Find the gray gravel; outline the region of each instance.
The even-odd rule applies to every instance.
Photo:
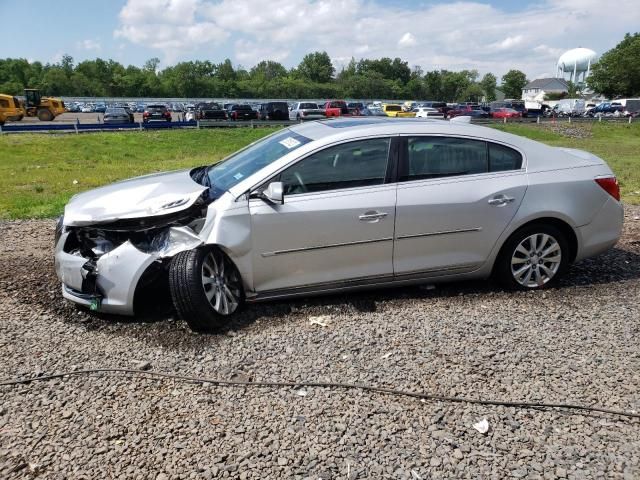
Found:
[[[559,288],[542,292],[508,293],[484,281],[274,303],[248,307],[226,331],[216,335],[195,334],[173,316],[163,294],[141,319],[99,317],[77,311],[62,301],[51,263],[53,221],[1,222],[0,253],[0,379],[103,366],[133,368],[239,380],[317,380],[366,383],[450,395],[524,401],[567,402],[640,412],[640,207],[627,207],[625,235],[620,244],[607,254],[574,266]],[[226,388],[136,377],[94,375],[0,389],[0,478],[62,479],[287,478],[502,479],[507,478],[640,479],[640,421],[610,415],[428,402],[363,392],[319,389]],[[485,435],[475,430],[472,425],[485,417],[491,426]]]

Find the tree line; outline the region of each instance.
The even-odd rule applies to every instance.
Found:
[[[436,70],[424,72],[420,66],[411,66],[400,58],[353,59],[337,72],[327,52],[314,52],[306,55],[296,67],[288,69],[279,62],[264,60],[249,69],[233,65],[229,58],[218,64],[210,61],[190,61],[159,69],[160,59],[152,58],[141,67],[123,65],[113,60],[93,59],[77,63],[67,54],[57,63],[29,62],[25,59],[0,58],[0,93],[20,95],[24,88],[39,88],[44,94],[54,96],[225,98],[332,98],[427,99],[451,102],[494,100],[498,87],[507,98],[521,98],[521,88],[528,82],[525,74],[518,70],[511,70],[501,78],[500,87],[495,75],[489,72],[480,78],[478,70],[468,69],[460,71]],[[593,67],[587,83],[590,88],[611,98],[640,95],[640,33],[627,34],[618,45],[605,53]]]
[[[497,77],[489,72],[480,78],[476,69],[459,71],[437,70],[425,72],[418,66],[410,67],[408,63],[399,58],[353,59],[337,72],[326,52],[314,52],[306,55],[296,67],[288,69],[279,62],[264,60],[249,69],[233,65],[229,58],[218,64],[210,61],[190,61],[159,69],[160,59],[152,58],[141,67],[125,66],[117,61],[98,58],[77,63],[67,54],[57,63],[29,62],[25,59],[0,59],[0,92],[19,96],[25,88],[39,88],[44,95],[59,96],[116,97],[234,98],[361,98],[430,99],[451,102],[491,100],[496,99]],[[502,89],[507,98],[520,98],[522,86],[528,82],[524,73],[514,70],[502,77]]]

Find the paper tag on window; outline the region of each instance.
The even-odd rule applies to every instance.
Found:
[[[298,146],[301,142],[296,139],[292,137],[289,137],[279,142],[281,144],[287,148],[287,149],[291,149]]]
[[[243,176],[243,174],[241,173],[237,173],[237,174],[233,176],[236,180],[240,180]]]

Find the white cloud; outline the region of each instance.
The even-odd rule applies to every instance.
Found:
[[[507,50],[512,49],[524,43],[524,37],[521,35],[517,35],[515,36],[510,36],[500,41],[490,45],[492,47],[498,50]]]
[[[402,48],[415,46],[417,43],[416,37],[411,33],[407,32],[400,38],[398,42],[398,46]]]
[[[244,64],[251,66],[256,64],[262,60],[271,60],[279,62],[286,60],[290,53],[289,49],[267,46],[241,39],[235,42],[235,56],[238,61]]]
[[[540,0],[534,5],[510,12],[476,0],[465,0],[443,3],[424,2],[419,6],[388,6],[368,0],[180,0],[128,0],[120,13],[120,25],[114,33],[117,38],[160,51],[166,64],[181,59],[200,48],[226,46],[234,48],[235,60],[250,65],[264,58],[287,62],[287,66],[295,66],[306,52],[324,49],[337,64],[352,57],[399,57],[426,70],[437,68],[454,69],[477,69],[481,74],[490,71],[500,76],[513,68],[522,70],[531,78],[551,70],[561,52],[580,46],[590,48],[601,54],[621,40],[625,31],[636,31],[640,21],[640,3],[636,0],[617,0],[614,8],[604,8],[600,0]],[[406,30],[408,25],[424,26],[419,32]]]
[[[77,42],[76,46],[78,49],[90,51],[93,50],[98,51],[101,49],[101,45],[99,41],[94,40],[90,39],[85,39],[85,40],[78,42]]]

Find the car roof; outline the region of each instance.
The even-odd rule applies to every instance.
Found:
[[[391,117],[367,117],[363,118],[340,118],[333,120],[324,120],[301,123],[290,127],[290,130],[313,140],[330,139],[327,137],[335,137],[336,142],[344,139],[370,136],[385,135],[418,134],[456,135],[477,137],[489,139],[518,146],[528,144],[532,141],[525,138],[497,130],[493,128],[466,123],[445,121],[436,119],[397,118]]]

